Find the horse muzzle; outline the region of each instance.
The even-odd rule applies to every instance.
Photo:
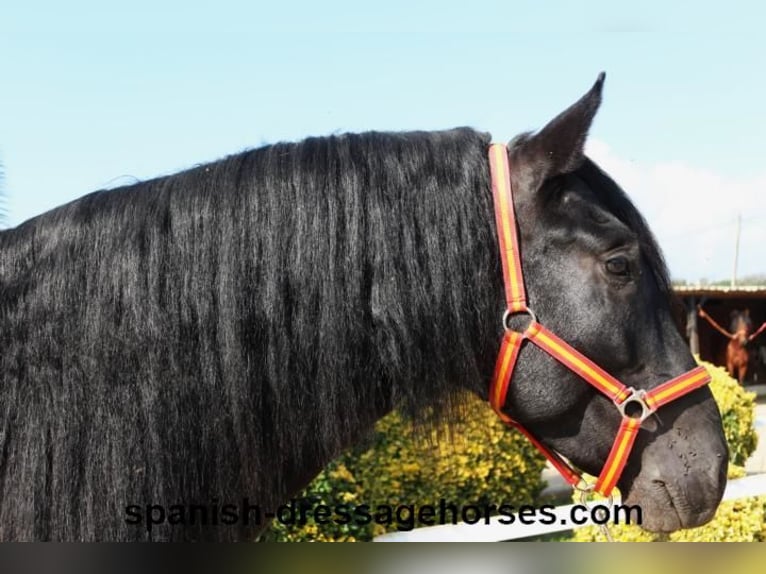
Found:
[[[625,504],[641,506],[642,512],[642,528],[655,532],[670,532],[683,528],[697,527],[710,521],[716,512],[725,488],[728,465],[728,450],[723,433],[718,410],[708,389],[699,389],[694,395],[705,393],[709,397],[685,408],[681,405],[668,406],[668,412],[659,411],[655,416],[661,417],[656,432],[644,431],[642,439],[619,484]]]

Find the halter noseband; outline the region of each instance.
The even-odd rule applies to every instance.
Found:
[[[539,323],[533,311],[528,307],[524,285],[510,178],[510,169],[507,150],[505,144],[492,144],[489,149],[489,156],[496,221],[503,271],[507,309],[502,318],[504,333],[489,393],[490,404],[502,421],[520,431],[532,442],[571,485],[577,487],[582,481],[581,474],[559,454],[545,446],[520,424],[503,412],[512,375],[523,341],[530,341],[588,382],[613,402],[620,413],[622,420],[612,447],[601,473],[592,489],[604,496],[609,496],[622,473],[642,422],[662,406],[708,383],[711,377],[703,367],[697,367],[660,385],[649,391],[634,389],[626,386]],[[510,317],[519,314],[529,314],[530,321],[523,333],[512,330],[508,323]]]

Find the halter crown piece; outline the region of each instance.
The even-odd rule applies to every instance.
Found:
[[[621,475],[643,421],[662,406],[708,383],[711,377],[701,365],[648,391],[627,387],[611,375],[539,323],[533,311],[528,307],[523,278],[514,209],[507,147],[503,144],[492,144],[488,150],[497,230],[502,262],[507,308],[502,318],[504,333],[489,393],[490,404],[502,421],[523,433],[546,457],[568,483],[581,490],[582,475],[559,454],[545,446],[520,424],[503,411],[514,368],[521,348],[525,341],[529,341],[553,357],[609,398],[621,414],[622,420],[611,450],[600,474],[592,489],[606,497],[610,495]],[[522,333],[509,328],[508,318],[518,314],[527,314],[531,321]]]

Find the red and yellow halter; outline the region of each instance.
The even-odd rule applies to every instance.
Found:
[[[520,424],[503,412],[512,375],[523,341],[530,341],[588,382],[613,401],[621,416],[622,420],[610,453],[593,489],[604,496],[609,496],[622,473],[642,422],[662,406],[708,383],[711,377],[703,367],[697,367],[648,391],[627,387],[615,378],[539,323],[533,311],[528,307],[524,285],[513,201],[507,147],[502,144],[492,144],[489,150],[490,169],[497,227],[504,279],[507,308],[503,316],[504,334],[489,393],[490,404],[501,419],[507,424],[519,430],[542,452],[569,484],[576,486],[581,483],[581,474],[558,453],[545,446]],[[527,314],[531,321],[523,332],[512,331],[508,324],[509,317],[518,314]]]

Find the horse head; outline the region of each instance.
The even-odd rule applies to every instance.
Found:
[[[730,332],[733,334],[734,338],[741,346],[745,346],[749,340],[749,336],[752,330],[752,322],[748,308],[743,311],[735,310],[731,312]]]
[[[669,281],[662,256],[643,218],[615,182],[583,153],[588,130],[600,104],[603,80],[602,75],[591,90],[537,133],[520,135],[508,145],[523,267],[529,304],[541,323],[630,388],[649,390],[695,366],[694,360],[673,319]],[[728,456],[719,410],[706,385],[666,405],[644,421],[619,483],[624,503],[642,506],[644,529],[668,532],[709,522],[719,504],[725,485]],[[605,462],[622,417],[613,403],[573,373],[532,345],[523,346],[504,408],[539,439],[590,474],[598,474]]]

